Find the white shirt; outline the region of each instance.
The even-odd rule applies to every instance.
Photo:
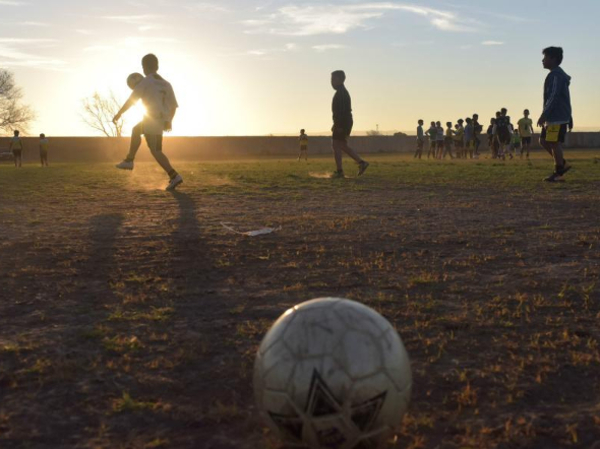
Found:
[[[144,129],[145,133],[156,133],[160,131],[161,135],[164,128],[164,124],[172,120],[178,107],[178,104],[171,84],[157,74],[152,74],[145,77],[135,88],[131,96],[137,99],[141,99],[146,109],[146,115],[144,119]]]

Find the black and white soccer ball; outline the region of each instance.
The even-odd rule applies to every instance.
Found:
[[[142,74],[138,73],[131,73],[127,78],[127,84],[129,88],[133,90],[145,77]]]
[[[277,320],[262,341],[256,357],[254,372],[254,390],[258,409],[270,428],[290,447],[317,449],[378,449],[397,430],[408,405],[412,382],[410,363],[408,355],[398,334],[389,322],[374,310],[357,302],[338,298],[322,298],[303,303],[289,310]]]

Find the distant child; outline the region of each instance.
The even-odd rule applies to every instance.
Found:
[[[362,159],[352,148],[348,146],[348,139],[351,133],[353,126],[353,119],[350,94],[345,86],[346,76],[345,71],[338,70],[331,73],[331,85],[335,92],[332,103],[333,122],[332,133],[332,145],[336,166],[335,177],[343,178],[344,176],[342,161],[343,152],[353,159],[359,165],[357,176],[362,176],[369,166],[369,163]]]
[[[520,151],[521,157],[522,157],[521,143],[522,141],[519,130],[515,129],[512,135],[512,150],[515,154],[519,154]]]
[[[169,176],[169,183],[166,189],[173,190],[184,180],[171,165],[169,160],[162,150],[163,144],[163,132],[172,130],[172,122],[178,106],[172,86],[158,74],[159,64],[158,58],[152,54],[147,54],[142,60],[142,65],[145,77],[135,88],[130,97],[115,116],[112,122],[117,122],[125,112],[141,99],[146,109],[146,113],[142,122],[142,130],[151,153],[158,163]],[[121,169],[132,169],[135,152],[129,154],[123,162],[116,166]]]
[[[426,134],[428,135],[429,139],[429,146],[427,158],[428,158],[429,160],[430,156],[436,157],[437,141],[437,131],[436,124],[433,120],[430,124],[430,128],[428,130]]]
[[[464,121],[463,119],[459,119],[455,127],[456,128],[454,139],[456,151],[456,158],[464,158],[464,129],[463,125]]]
[[[529,118],[530,112],[527,108],[524,111],[524,117],[519,120],[517,124],[518,126],[519,134],[521,137],[522,144],[520,157],[522,158],[525,152],[528,159],[530,155],[530,148],[532,140],[533,132],[533,121]]]
[[[436,121],[436,138],[437,150],[436,159],[442,159],[442,156],[444,152],[445,144],[445,133],[440,121]]]
[[[571,168],[564,158],[562,145],[565,141],[567,130],[572,131],[573,127],[572,109],[570,95],[570,88],[571,78],[560,66],[563,60],[563,49],[559,47],[548,47],[543,50],[543,67],[550,71],[545,81],[544,88],[544,109],[537,123],[542,129],[540,143],[553,158],[554,162],[554,172],[544,180],[548,182],[555,182],[560,180]]]
[[[498,153],[500,158],[505,159],[507,152],[512,159],[511,148],[511,142],[510,119],[507,115],[507,108],[502,108],[499,115],[496,120],[496,137],[498,144],[499,148]]]
[[[479,156],[479,148],[481,144],[480,136],[483,131],[483,125],[480,124],[478,120],[479,120],[479,115],[477,114],[473,114],[472,120],[472,124],[474,129],[474,143],[475,155]]]
[[[308,161],[308,137],[305,132],[305,129],[301,129],[300,132],[299,140],[300,148],[300,152],[298,157],[298,161],[300,161],[303,156],[305,160]]]
[[[423,127],[424,121],[422,120],[418,120],[417,135],[417,148],[414,157],[415,158],[421,159],[423,150],[424,142],[424,132]]]
[[[48,167],[48,154],[49,142],[44,133],[43,133],[39,135],[40,139],[39,146],[40,152],[41,167]]]
[[[491,153],[492,159],[496,159],[497,157],[497,148],[496,144],[495,133],[496,120],[497,119],[493,118],[490,120],[490,124],[487,130],[488,144]]]
[[[445,159],[446,154],[449,154],[451,159],[453,159],[452,150],[452,145],[454,140],[454,136],[455,134],[452,128],[452,124],[451,122],[447,122],[446,124],[447,128],[445,132],[444,149],[444,151],[440,159]]]
[[[12,151],[14,159],[14,163],[16,168],[21,168],[22,164],[22,159],[23,143],[20,137],[19,138],[20,133],[18,130],[14,130],[14,135],[10,142],[9,147],[9,151]]]
[[[466,118],[466,125],[464,129],[465,158],[470,157],[468,158],[473,159],[474,155],[474,150],[476,143],[475,138],[475,134],[473,122],[472,118]]]

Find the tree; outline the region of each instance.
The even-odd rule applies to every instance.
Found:
[[[0,130],[9,131],[19,128],[24,131],[30,123],[35,117],[33,110],[28,105],[23,105],[21,101],[23,96],[21,89],[16,85],[13,73],[4,69],[0,69]]]
[[[96,92],[91,97],[83,99],[83,111],[81,115],[84,122],[93,129],[99,131],[108,137],[121,137],[124,122],[121,118],[116,124],[112,121],[114,117],[120,109],[121,103],[111,90],[108,95],[104,96]]]

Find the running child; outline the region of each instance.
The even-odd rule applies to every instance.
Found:
[[[530,155],[530,148],[534,131],[533,128],[533,121],[529,118],[530,112],[527,108],[524,111],[524,117],[519,120],[517,124],[522,143],[520,156],[522,159],[525,152],[528,159]]]
[[[48,156],[49,142],[44,133],[43,133],[39,135],[40,139],[39,144],[40,156],[41,166],[44,167],[48,167]]]
[[[357,176],[362,176],[370,164],[363,160],[353,149],[349,147],[347,141],[351,133],[353,126],[353,120],[351,102],[351,97],[345,86],[346,77],[345,72],[341,70],[336,70],[331,75],[331,85],[336,92],[333,98],[332,107],[333,118],[332,137],[332,146],[337,170],[334,174],[335,177],[344,177],[342,161],[342,154],[345,153],[353,159],[357,163],[359,167]]]
[[[134,89],[130,97],[115,116],[113,121],[117,122],[126,111],[136,104],[138,100],[142,101],[146,109],[146,113],[141,124],[140,134],[144,135],[148,146],[154,158],[168,175],[170,180],[166,190],[173,190],[184,180],[171,165],[169,160],[162,150],[163,144],[163,132],[172,130],[172,122],[178,106],[172,86],[158,74],[159,64],[158,58],[152,54],[147,54],[142,60],[142,65],[145,77]],[[132,146],[126,159],[116,166],[117,168],[129,170],[133,169],[133,162],[137,151],[132,142]]]
[[[302,157],[303,158],[307,161],[308,161],[308,137],[305,132],[305,129],[301,129],[300,132],[299,140],[300,148],[300,152],[298,157],[298,161],[300,161]]]
[[[11,140],[9,144],[9,151],[12,151],[14,159],[14,163],[16,168],[22,168],[22,159],[23,143],[20,137],[20,131],[15,130],[13,134],[13,138]]]
[[[544,180],[548,182],[556,182],[572,168],[564,158],[562,145],[565,141],[567,130],[571,131],[573,127],[572,109],[570,97],[570,86],[571,78],[560,66],[563,60],[563,49],[559,47],[549,47],[543,50],[544,57],[542,62],[544,68],[550,71],[545,81],[544,88],[544,106],[543,111],[536,125],[542,128],[540,143],[553,158],[555,168],[553,173]]]
[[[423,150],[424,142],[424,134],[423,127],[424,121],[422,120],[418,120],[417,135],[417,148],[414,157],[415,158],[421,159]]]

